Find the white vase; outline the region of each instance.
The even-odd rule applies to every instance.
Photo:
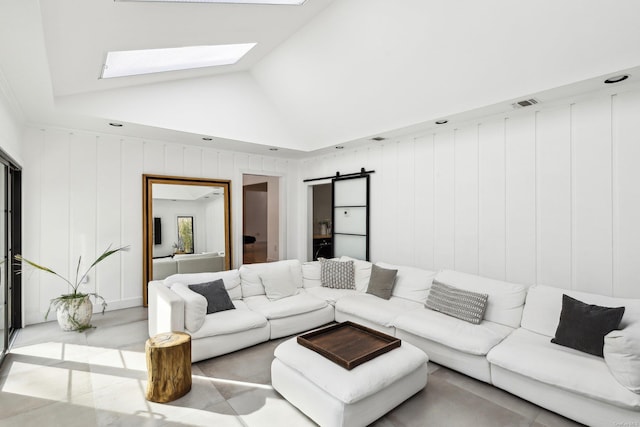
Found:
[[[56,313],[58,322],[61,328],[65,331],[72,331],[83,330],[90,327],[93,309],[93,305],[88,295],[87,295],[76,298],[71,298],[64,301],[57,309]]]

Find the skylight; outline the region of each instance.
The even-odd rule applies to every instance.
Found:
[[[178,3],[182,2],[187,3],[224,3],[247,4],[258,4],[281,5],[299,5],[303,4],[307,0],[117,0],[120,1],[151,2],[173,2]]]
[[[110,78],[171,71],[183,70],[224,65],[234,64],[256,45],[255,43],[202,46],[194,46],[175,48],[120,51],[108,52],[102,73],[101,78]]]

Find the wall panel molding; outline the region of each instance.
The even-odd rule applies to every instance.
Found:
[[[400,138],[393,151],[384,143],[368,147],[368,163],[356,162],[351,151],[340,153],[339,166],[345,169],[371,167],[369,163],[382,165],[382,173],[372,183],[372,225],[371,256],[373,261],[384,261],[433,269],[455,269],[530,285],[535,283],[618,296],[640,298],[640,184],[640,122],[636,119],[640,106],[640,90],[615,95],[599,94],[555,103],[550,107],[541,104],[531,110],[525,109],[429,134],[422,133]],[[312,170],[317,163],[330,170],[335,158],[334,154],[305,160]]]

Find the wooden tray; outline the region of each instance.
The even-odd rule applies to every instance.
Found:
[[[402,340],[375,330],[349,321],[345,322],[307,333],[297,337],[298,344],[317,352],[333,362],[349,370],[395,348],[400,347]]]

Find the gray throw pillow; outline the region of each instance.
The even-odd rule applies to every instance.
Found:
[[[395,284],[395,280],[398,269],[386,269],[373,264],[372,267],[369,283],[366,292],[386,300],[390,299]]]
[[[355,269],[353,261],[341,261],[319,258],[321,266],[321,284],[325,287],[339,289],[355,289]]]
[[[429,293],[426,303],[426,307],[450,316],[475,324],[479,324],[482,320],[486,310],[488,298],[488,294],[484,294],[468,291],[444,284],[434,280]]]
[[[223,279],[214,280],[216,281],[197,284],[188,285],[189,289],[204,296],[207,301],[207,314],[228,310],[235,309],[233,304],[225,287]]]

